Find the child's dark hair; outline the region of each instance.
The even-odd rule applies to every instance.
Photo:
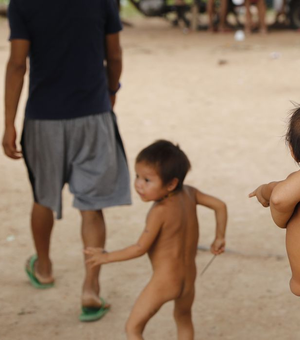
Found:
[[[290,115],[289,123],[288,128],[286,135],[286,141],[288,142],[292,149],[294,156],[296,162],[299,163],[300,161],[300,107],[298,107],[292,111]]]
[[[142,150],[138,155],[136,159],[136,163],[144,162],[150,165],[153,165],[158,173],[164,185],[166,185],[176,177],[179,181],[176,190],[182,188],[183,182],[185,178],[187,173],[190,169],[191,165],[185,153],[181,150],[179,146],[165,140],[158,140],[152,144]]]

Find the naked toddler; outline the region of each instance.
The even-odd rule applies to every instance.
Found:
[[[153,269],[153,274],[149,282],[138,298],[129,317],[126,327],[127,338],[131,340],[143,339],[142,334],[147,323],[166,302],[174,300],[175,304],[174,315],[180,340],[194,340],[194,332],[191,311],[195,293],[196,265],[195,260],[197,249],[199,234],[196,206],[202,205],[214,210],[216,218],[216,235],[211,247],[211,253],[218,255],[225,251],[225,232],[227,220],[227,211],[225,203],[219,199],[203,193],[193,187],[182,184],[190,167],[190,163],[187,157],[179,147],[165,140],[160,140],[143,149],[137,157],[135,167],[136,172],[135,189],[144,202],[154,201],[147,217],[145,228],[137,243],[119,251],[107,252],[103,249],[97,248],[89,248],[84,251],[89,257],[87,261],[90,265],[95,266],[108,263],[133,259],[148,253]]]

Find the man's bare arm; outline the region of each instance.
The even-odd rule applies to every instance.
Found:
[[[21,158],[21,153],[16,146],[16,139],[15,120],[20,97],[22,91],[24,78],[26,71],[26,64],[30,46],[30,42],[27,40],[11,40],[11,51],[9,60],[7,64],[6,72],[5,91],[5,127],[2,145],[3,145],[4,151],[7,156],[13,159],[17,159]]]
[[[120,77],[122,72],[122,50],[120,45],[119,32],[114,34],[110,34],[106,35],[106,57],[107,67],[108,87],[109,91],[114,91],[118,90]],[[113,108],[116,96],[114,95],[110,95],[111,102]]]

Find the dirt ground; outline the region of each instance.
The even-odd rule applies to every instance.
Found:
[[[290,101],[299,101],[300,34],[292,31],[272,32],[266,36],[253,35],[242,42],[235,42],[233,33],[222,35],[200,32],[183,35],[181,31],[170,27],[168,23],[155,19],[133,20],[134,28],[125,28],[122,37],[124,56],[124,71],[116,111],[127,152],[132,179],[135,156],[141,148],[159,138],[169,139],[180,144],[190,158],[193,168],[185,182],[225,200],[228,204],[229,216],[227,239],[227,253],[217,258],[203,276],[197,279],[197,294],[193,311],[196,334],[195,340],[295,340],[300,338],[299,315],[300,300],[289,292],[290,270],[285,250],[285,231],[275,227],[270,218],[269,211],[247,197],[250,191],[263,182],[282,179],[298,168],[290,157],[283,138],[288,112],[293,106]],[[64,192],[64,219],[56,223],[52,245],[52,254],[56,284],[54,289],[39,291],[31,287],[24,273],[24,260],[34,252],[29,226],[29,215],[32,197],[23,161],[12,161],[0,154],[0,211],[1,217],[0,240],[0,339],[20,340],[57,339],[64,340],[85,339],[124,340],[124,325],[134,301],[150,276],[150,265],[146,256],[133,261],[105,266],[102,272],[102,294],[112,305],[111,312],[100,321],[92,324],[83,324],[78,321],[83,265],[79,214],[72,206],[72,198],[67,189]],[[108,229],[107,249],[112,250],[127,246],[136,240],[144,226],[144,221],[149,205],[140,201],[133,191],[133,206],[107,209],[105,213]],[[145,333],[145,339],[176,339],[176,334],[172,314],[172,303],[168,303],[150,322]],[[214,215],[209,209],[199,208],[201,231],[200,250],[197,259],[199,274],[212,256],[207,250],[214,236]],[[0,78],[4,79],[5,65],[9,51],[7,22],[3,19],[0,23]],[[21,130],[26,94],[24,90],[18,116],[18,130]],[[3,79],[0,83],[0,94],[4,84]]]

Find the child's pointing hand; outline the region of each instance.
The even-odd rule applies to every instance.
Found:
[[[269,207],[269,202],[262,194],[262,190],[264,185],[259,186],[259,187],[249,194],[249,198],[256,197],[259,203],[264,207]]]
[[[108,254],[103,248],[99,248],[89,247],[88,248],[84,250],[84,253],[89,256],[88,257],[86,261],[86,263],[91,265],[91,267],[93,267],[98,266],[102,264],[107,263],[107,258]]]

